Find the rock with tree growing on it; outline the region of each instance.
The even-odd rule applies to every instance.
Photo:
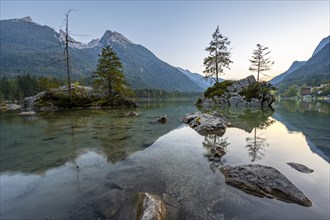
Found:
[[[41,92],[33,96],[25,98],[23,102],[23,111],[51,111],[66,108],[79,108],[95,109],[103,107],[117,106],[138,107],[138,103],[128,98],[134,96],[134,92],[125,84],[124,77],[120,60],[110,46],[107,46],[102,49],[96,70],[93,74],[93,87],[81,86],[78,83],[72,84],[70,90],[65,86]]]
[[[195,105],[206,106],[222,106],[245,107],[258,107],[256,108],[267,107],[265,108],[271,107],[272,103],[275,101],[275,97],[271,93],[271,91],[276,89],[270,83],[266,82],[257,82],[254,76],[252,75],[237,81],[232,81],[228,80],[218,83],[213,86],[208,88],[200,98],[196,101]]]

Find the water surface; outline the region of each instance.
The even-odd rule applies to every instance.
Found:
[[[133,109],[115,109],[91,111],[67,111],[43,114],[27,118],[18,116],[17,112],[1,113],[1,174],[0,179],[1,219],[60,219],[88,217],[94,217],[103,212],[102,204],[112,204],[106,211],[116,219],[134,219],[134,202],[137,192],[148,192],[160,195],[165,194],[172,196],[183,207],[180,219],[329,219],[329,147],[329,104],[314,104],[301,106],[294,103],[277,103],[274,111],[265,111],[246,109],[218,109],[234,124],[221,136],[202,136],[180,121],[185,113],[199,110],[189,102],[163,102],[161,103],[145,103],[135,111],[140,114],[135,118],[126,116]],[[306,207],[281,201],[253,196],[227,185],[218,168],[223,165],[239,165],[242,164],[261,164],[274,167],[282,173],[312,200],[314,206]],[[210,162],[206,157],[210,144],[219,143],[226,147],[227,153],[219,162]],[[300,173],[286,164],[290,162],[298,162],[311,168],[315,171],[310,174]],[[160,124],[155,120],[162,115],[168,115],[167,124]]]

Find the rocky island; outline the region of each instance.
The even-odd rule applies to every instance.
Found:
[[[67,86],[63,86],[55,89],[51,89],[47,91],[43,91],[35,95],[30,97],[26,97],[23,101],[22,108],[23,112],[40,111],[51,111],[65,109],[94,109],[105,108],[115,106],[138,107],[138,103],[127,98],[120,94],[114,95],[109,98],[106,93],[100,93],[91,87],[75,85],[72,85],[71,90],[71,94],[72,98],[70,102],[69,94]]]
[[[226,80],[222,82],[218,82],[214,84],[214,86],[208,88],[201,97],[197,100],[195,104],[199,106],[221,106],[244,107],[261,107],[266,108],[270,107],[275,100],[274,96],[271,93],[271,91],[276,89],[270,83],[266,82],[257,82],[254,76],[251,75],[243,79],[236,81]]]

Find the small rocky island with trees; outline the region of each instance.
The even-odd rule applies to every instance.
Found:
[[[22,107],[26,114],[30,114],[34,111],[50,111],[70,108],[81,109],[90,109],[111,107],[116,106],[136,107],[139,105],[129,97],[134,97],[134,93],[125,83],[123,71],[123,66],[119,58],[110,46],[107,46],[102,49],[95,72],[92,75],[93,87],[81,86],[77,83],[71,85],[70,87],[65,85],[59,88],[51,89],[47,91],[43,91],[33,96],[25,98]]]
[[[257,43],[257,49],[253,51],[251,62],[250,71],[257,72],[257,81],[253,75],[237,81],[226,80],[220,83],[217,76],[223,73],[224,68],[228,68],[231,62],[228,38],[220,34],[218,26],[209,45],[206,49],[211,54],[203,61],[206,68],[205,72],[209,78],[215,76],[216,83],[205,91],[195,104],[201,108],[204,113],[199,112],[189,113],[184,116],[183,121],[200,134],[206,137],[210,135],[217,137],[222,137],[225,133],[227,128],[235,125],[223,115],[218,112],[207,110],[211,107],[239,107],[266,110],[272,110],[271,104],[276,100],[271,92],[276,89],[271,83],[259,81],[259,75],[268,70],[273,63],[267,56],[270,53],[267,48]],[[303,206],[312,206],[312,201],[278,170],[272,167],[255,164],[250,164],[234,166],[227,165],[221,159],[226,153],[227,145],[225,140],[220,144],[208,144],[208,157],[212,164],[216,166],[224,174],[226,183],[243,191],[261,197],[272,198],[288,202],[296,203]],[[301,172],[307,171],[312,173],[311,169],[303,165],[294,163],[294,167],[303,167],[304,169],[296,169]],[[271,121],[265,124],[271,124]]]

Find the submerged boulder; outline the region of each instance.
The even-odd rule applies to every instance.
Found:
[[[313,169],[311,169],[304,165],[297,163],[290,162],[288,163],[287,164],[298,171],[305,173],[309,173],[313,172]]]
[[[157,118],[157,122],[162,123],[160,124],[165,124],[166,123],[168,119],[166,115],[162,115],[164,116],[161,116]]]
[[[248,193],[258,196],[279,199],[288,202],[296,203],[300,205],[308,207],[312,206],[312,202],[288,179],[284,175],[274,168],[266,166],[250,164],[251,165],[242,165],[233,167],[227,166],[220,168],[226,179],[226,183],[230,185],[240,189]]]
[[[205,113],[203,114],[199,112],[194,112],[196,113],[190,113],[185,115],[183,119],[183,122],[187,124],[192,128],[202,135],[213,134],[224,135],[226,128],[231,125],[230,124],[229,120],[225,117],[217,112]]]
[[[166,218],[166,207],[163,201],[160,196],[147,193],[139,193],[139,199],[137,211],[137,220],[165,220]]]
[[[131,117],[135,117],[138,116],[138,113],[132,111],[128,113],[127,116]]]

